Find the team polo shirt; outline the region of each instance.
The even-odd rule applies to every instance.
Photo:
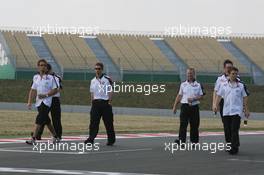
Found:
[[[215,85],[214,89],[216,92],[219,91],[220,88],[222,84],[224,84],[228,82],[229,78],[227,75],[223,74],[223,75],[218,77],[216,82]]]
[[[40,74],[36,74],[33,78],[33,82],[31,88],[32,89],[37,91],[37,94],[35,106],[38,107],[40,106],[42,102],[47,106],[50,107],[52,102],[52,97],[48,97],[43,99],[39,99],[38,96],[40,94],[47,94],[52,90],[57,88],[57,85],[52,75],[43,75],[41,78]]]
[[[227,116],[238,115],[241,117],[243,113],[243,97],[245,97],[247,96],[247,92],[245,90],[244,86],[241,82],[237,81],[235,84],[231,84],[229,80],[228,83],[222,85],[217,93],[217,95],[223,97],[224,101],[223,114],[223,116]]]
[[[221,85],[227,84],[229,80],[229,76],[228,76],[224,74],[223,75],[218,77],[216,82],[215,85],[214,89],[216,92],[220,90]],[[246,85],[240,80],[239,75],[238,76],[237,81],[238,81],[244,85],[244,88],[247,94],[248,97],[250,93],[249,92]]]
[[[192,82],[188,82],[186,79],[186,81],[181,83],[179,92],[178,94],[182,96],[181,103],[184,104],[188,104],[188,98],[193,98],[198,96],[202,96],[206,94],[204,93],[202,85],[196,81]],[[200,102],[201,101],[197,100],[191,103],[193,104],[190,105],[196,105],[200,103]]]
[[[55,75],[52,75],[55,80],[57,87],[61,89],[62,87],[61,83],[60,82],[60,77],[59,76],[54,74]],[[52,96],[55,97],[60,97],[60,92],[59,92],[54,95]]]
[[[109,76],[103,75],[100,77],[94,77],[91,81],[90,88],[90,92],[93,93],[94,100],[98,99],[105,100],[109,100],[109,97],[108,92],[111,92],[112,90],[112,81]]]

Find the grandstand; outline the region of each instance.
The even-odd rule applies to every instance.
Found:
[[[91,49],[86,43],[84,39],[79,37],[76,35],[71,35],[70,37],[73,44],[78,51],[80,55],[80,57],[82,57],[85,61],[86,64],[88,68],[92,69],[94,64],[99,61],[96,56]]]
[[[170,47],[181,57],[188,66],[193,67],[199,72],[211,72],[213,73],[220,72],[222,68],[222,64],[225,59],[229,59],[234,62],[234,64],[238,67],[239,67],[241,73],[249,73],[249,70],[242,64],[230,53],[214,38],[206,37],[169,37],[165,38],[165,40]]]
[[[250,58],[252,62],[258,66],[263,72],[264,70],[264,39],[262,38],[239,38],[235,37],[237,38],[232,38],[231,41],[244,53]]]
[[[98,35],[98,39],[99,41],[105,49],[111,58],[113,59],[114,63],[120,67],[121,67],[125,70],[131,70],[135,69],[130,62],[130,60],[127,60],[127,59],[120,51],[116,45],[110,37],[109,35]]]
[[[22,48],[21,42],[22,44],[25,38],[26,37],[22,37],[26,33],[18,34],[20,33],[15,33],[15,35],[12,34],[12,32],[2,32],[11,51],[12,56],[16,59],[16,65],[14,65],[18,68],[30,68],[34,65],[32,63],[32,65],[30,64],[34,61],[30,59],[34,56],[28,57],[24,54],[28,52],[27,48],[29,47],[31,46],[29,46],[25,48],[24,45]],[[29,42],[26,42],[26,44],[29,44]],[[21,37],[23,38],[22,40]],[[21,50],[24,49],[26,50]]]
[[[173,37],[167,36],[156,36],[133,34],[112,34],[106,33],[94,35],[84,36],[60,34],[51,34],[35,35],[27,31],[0,31],[0,44],[5,45],[6,55],[10,60],[9,62],[13,67],[14,75],[13,79],[30,79],[36,70],[36,63],[38,59],[45,58],[53,66],[55,71],[60,74],[66,79],[79,80],[89,80],[93,75],[93,67],[96,62],[101,61],[106,65],[106,72],[112,76],[115,80],[120,81],[179,81],[184,80],[185,67],[193,67],[197,70],[200,81],[210,83],[214,82],[216,76],[222,72],[222,64],[225,59],[231,59],[238,68],[245,81],[252,83],[263,84],[263,81],[256,81],[255,72],[258,72],[258,76],[262,76],[264,71],[264,38],[254,38],[232,37],[224,42],[220,39],[207,36],[177,36]],[[252,67],[257,67],[257,69],[252,69]]]
[[[133,71],[177,71],[177,68],[166,58],[152,41],[147,37],[142,36],[122,35],[124,36],[118,35],[99,35],[98,38],[99,40],[118,66],[124,70]]]

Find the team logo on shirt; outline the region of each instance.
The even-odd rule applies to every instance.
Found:
[[[191,84],[192,87],[198,87],[198,84]]]

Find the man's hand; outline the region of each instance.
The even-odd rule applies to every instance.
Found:
[[[249,110],[245,110],[245,117],[248,118],[250,117],[250,113]]]
[[[176,114],[177,110],[177,109],[174,105],[173,110],[173,114]]]
[[[38,97],[40,99],[42,99],[47,98],[47,95],[43,94],[39,94]]]
[[[27,107],[30,111],[32,109],[32,105],[33,104],[29,103],[28,102]]]
[[[109,100],[108,103],[110,105],[112,105],[112,100]]]
[[[213,112],[217,112],[218,110],[217,106],[214,104],[212,108]]]
[[[188,103],[192,103],[194,100],[194,98],[188,98],[187,101],[188,99]]]

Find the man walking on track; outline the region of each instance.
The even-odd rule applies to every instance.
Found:
[[[113,122],[112,101],[112,81],[109,77],[104,74],[103,73],[104,64],[99,62],[95,64],[95,71],[96,75],[91,81],[90,87],[91,99],[92,106],[91,107],[90,116],[89,137],[85,142],[86,145],[88,143],[93,144],[96,137],[98,133],[100,121],[102,116],[107,133],[108,139],[107,146],[111,146],[115,143],[116,137],[115,139],[115,134]]]
[[[215,85],[213,95],[213,102],[212,107],[214,107],[216,102],[217,94],[222,86],[227,83],[228,83],[229,79],[230,79],[229,74],[230,76],[230,72],[233,67],[234,66],[232,61],[227,59],[228,60],[225,60],[223,64],[224,70],[224,74],[218,77],[216,82]],[[222,97],[219,103],[219,110],[223,125],[225,131],[226,130],[229,129],[224,127],[227,125],[224,125],[223,114],[224,100]],[[249,93],[245,84],[241,82],[237,74],[237,80],[244,85],[245,92],[247,93],[247,96],[249,96]],[[226,143],[228,143],[229,142],[228,135],[226,135],[229,132],[225,132],[225,139]]]
[[[216,101],[217,93],[219,90],[221,86],[222,85],[228,82],[230,70],[231,70],[233,66],[233,62],[229,60],[225,60],[223,64],[224,70],[224,74],[218,77],[216,82],[215,85],[213,95],[213,102],[212,106],[214,106],[214,104]],[[223,116],[223,107],[224,101],[225,100],[221,99],[220,104],[220,115],[222,119]]]
[[[238,153],[240,144],[239,139],[239,131],[241,120],[241,118],[244,111],[246,117],[248,118],[250,114],[248,109],[247,100],[248,96],[245,89],[243,84],[237,79],[238,72],[237,68],[233,67],[230,72],[230,77],[227,83],[223,84],[217,92],[216,101],[214,104],[213,109],[214,112],[217,112],[219,103],[222,97],[224,99],[223,112],[223,118],[222,116],[224,126],[224,130],[226,138],[226,142],[231,144],[231,150],[229,150],[229,153],[233,155]]]
[[[199,101],[205,93],[204,93],[202,85],[195,80],[195,70],[192,68],[188,68],[187,71],[187,80],[181,83],[179,92],[175,100],[175,102],[173,106],[173,112],[176,113],[178,104],[181,103],[180,122],[179,137],[180,138],[175,140],[175,143],[179,144],[187,142],[186,141],[186,136],[188,123],[190,123],[190,138],[191,142],[195,144],[199,142],[199,126],[200,122],[199,105],[200,101]]]
[[[49,64],[47,64],[47,74],[52,75],[54,79],[58,88],[58,92],[52,97],[52,102],[50,110],[52,121],[52,123],[54,127],[56,133],[60,141],[62,138],[62,131],[61,116],[61,112],[60,95],[60,90],[62,90],[62,80],[60,76],[56,74],[52,71],[52,66]],[[43,132],[45,125],[43,125],[40,129],[39,133],[38,133],[36,138],[37,140],[41,140],[41,136]]]
[[[43,59],[40,59],[37,64],[39,71],[40,72],[33,77],[33,81],[30,92],[29,91],[28,104],[27,103],[28,109],[32,109],[32,104],[33,98],[36,98],[36,102],[35,106],[36,106],[38,110],[38,114],[36,118],[35,124],[36,124],[34,133],[33,134],[32,139],[28,141],[25,142],[28,144],[35,144],[36,136],[37,138],[37,133],[39,133],[41,126],[45,125],[45,123],[53,136],[53,143],[58,142],[58,138],[50,119],[48,115],[51,106],[52,100],[52,96],[56,94],[57,92],[57,88],[58,88],[54,79],[52,76],[47,74],[47,61]]]

